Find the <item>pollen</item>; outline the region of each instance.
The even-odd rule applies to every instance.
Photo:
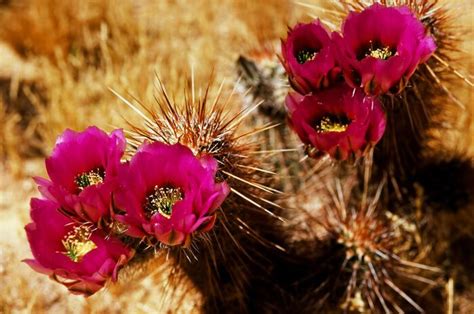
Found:
[[[96,168],[87,172],[82,173],[76,176],[75,178],[75,182],[79,190],[83,190],[89,186],[95,185],[103,183],[105,176],[105,171],[100,168]]]
[[[183,195],[180,189],[168,186],[159,187],[155,186],[153,191],[146,199],[145,209],[150,216],[151,216],[157,213],[168,219],[171,217],[173,207],[175,203],[183,199]]]
[[[317,52],[313,50],[309,49],[303,49],[299,51],[298,51],[296,55],[297,62],[300,64],[303,64],[309,61],[314,60],[317,54]]]
[[[374,50],[370,50],[369,54],[367,55],[378,59],[380,59],[385,60],[389,58],[393,55],[393,53],[389,47],[385,47],[383,48],[379,48]]]
[[[346,116],[341,117],[334,115],[327,115],[317,121],[315,128],[318,133],[337,132],[335,133],[345,132],[350,124],[350,120],[345,117]]]
[[[74,262],[80,262],[84,256],[93,250],[97,247],[94,242],[90,238],[92,232],[90,226],[82,225],[75,227],[72,231],[68,232],[62,241],[62,243],[66,251],[62,252]]]
[[[392,48],[388,46],[382,47],[378,45],[374,45],[371,41],[370,43],[370,47],[365,55],[367,57],[372,57],[383,60],[387,60],[395,54],[393,49]]]

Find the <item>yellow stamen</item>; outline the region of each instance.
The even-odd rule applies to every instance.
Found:
[[[342,118],[336,116],[332,116],[328,115],[329,116],[325,116],[317,122],[316,127],[315,127],[318,133],[334,132],[338,133],[343,132],[345,132],[350,124],[350,120],[349,122],[346,117]]]
[[[169,219],[172,213],[172,209],[175,203],[183,199],[182,191],[178,188],[174,188],[169,186],[159,187],[155,185],[153,193],[149,195],[146,199],[146,203],[145,208],[150,215],[153,215],[158,212],[160,214],[164,217]]]
[[[389,46],[382,47],[378,44],[374,45],[374,44],[371,40],[370,43],[370,47],[365,55],[367,58],[368,56],[383,60],[387,60],[395,54],[393,49]]]
[[[76,227],[66,235],[62,241],[62,243],[66,251],[64,254],[69,257],[72,261],[76,262],[80,262],[83,257],[88,253],[97,248],[96,244],[89,239],[92,233],[91,226],[81,225]]]
[[[385,47],[383,48],[379,48],[374,50],[370,50],[370,51],[369,55],[375,58],[385,60],[392,56],[393,54],[389,47]]]
[[[299,64],[303,64],[309,61],[310,61],[314,60],[317,54],[315,51],[307,49],[304,49],[300,51],[299,50],[296,56],[296,58]]]
[[[77,176],[76,175],[75,182],[78,187],[80,191],[81,190],[82,190],[89,186],[95,185],[103,183],[105,175],[105,173],[102,169],[98,168],[82,173]]]

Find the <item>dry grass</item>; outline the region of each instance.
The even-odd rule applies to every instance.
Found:
[[[189,281],[183,280],[175,299],[157,298],[166,283],[166,277],[153,271],[157,266],[152,263],[135,270],[127,271],[118,285],[87,299],[70,296],[64,288],[35,273],[19,260],[30,256],[22,226],[28,221],[28,199],[38,194],[30,178],[34,175],[44,175],[43,156],[51,150],[57,135],[67,128],[79,130],[93,124],[109,130],[115,127],[126,127],[125,121],[138,121],[139,117],[112,94],[109,88],[135,96],[145,104],[153,104],[157,72],[171,94],[180,97],[193,67],[196,82],[204,86],[213,72],[216,82],[234,80],[234,62],[240,54],[259,48],[262,43],[274,41],[285,35],[286,27],[304,16],[304,10],[288,0],[247,1],[241,0],[204,1],[164,0],[89,0],[85,1],[61,0],[14,0],[5,5],[0,1],[0,136],[0,157],[2,161],[0,169],[0,313],[31,313],[56,312],[73,313],[166,312],[197,312],[202,299]],[[469,141],[474,133],[474,125],[467,114],[447,139],[445,134],[435,134],[437,138],[431,145],[434,150],[449,149],[466,151],[471,158],[474,154],[474,145]],[[472,288],[458,300],[460,309],[472,309]],[[469,105],[467,113],[474,114],[473,95],[472,90],[463,96]],[[473,30],[472,14],[461,16],[460,23]],[[452,0],[466,12],[473,11],[473,3]],[[473,53],[470,34],[463,48]],[[472,59],[462,62],[473,73]],[[157,260],[163,268],[171,261]],[[184,295],[183,302],[175,300],[180,294]],[[454,138],[465,139],[454,145]],[[456,119],[457,113],[448,113]]]

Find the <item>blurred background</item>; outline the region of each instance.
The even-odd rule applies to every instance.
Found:
[[[2,0],[0,4],[0,265],[0,313],[33,313],[50,312],[73,313],[166,312],[198,312],[201,297],[190,285],[181,294],[187,300],[176,309],[176,303],[159,296],[166,283],[152,265],[145,265],[141,271],[146,274],[134,282],[126,280],[87,299],[69,295],[65,288],[29,269],[21,260],[31,256],[23,229],[29,218],[29,198],[39,195],[31,176],[45,176],[44,159],[51,150],[58,135],[66,128],[80,130],[90,125],[96,125],[107,130],[117,127],[127,127],[126,121],[139,122],[139,117],[121,102],[109,89],[109,87],[130,98],[134,96],[145,104],[153,104],[157,73],[161,78],[169,92],[179,99],[193,69],[196,82],[204,86],[213,74],[215,82],[227,81],[226,89],[232,89],[232,83],[236,80],[235,63],[238,57],[261,50],[267,45],[278,45],[278,40],[286,35],[287,26],[302,20],[307,20],[318,13],[288,0],[266,0],[262,1],[240,0],[198,1],[176,0]],[[469,141],[473,136],[473,122],[446,139],[433,143],[448,149],[465,149],[474,157],[474,147]],[[459,16],[458,25],[473,31],[473,0],[454,1],[450,3],[461,8],[466,15]],[[466,34],[461,46],[473,56],[472,34]],[[467,112],[473,112],[472,92],[461,95],[469,106]],[[462,63],[473,74],[473,57]],[[474,292],[464,296],[467,310]]]

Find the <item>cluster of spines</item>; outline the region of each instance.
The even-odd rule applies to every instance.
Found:
[[[455,27],[453,13],[436,1],[394,0],[396,1],[379,1],[384,6],[408,6],[424,24],[428,33],[435,37],[438,49],[428,62],[420,66],[401,94],[384,96],[383,101],[386,110],[391,113],[384,138],[374,152],[373,175],[376,181],[388,180],[378,201],[380,207],[384,207],[376,217],[365,216],[362,211],[357,211],[355,217],[368,221],[376,219],[382,221],[386,231],[386,236],[393,235],[397,221],[407,221],[407,217],[416,217],[422,221],[416,234],[416,238],[419,243],[410,256],[412,261],[405,261],[403,265],[418,271],[431,273],[426,277],[415,274],[410,275],[412,279],[438,288],[443,285],[442,270],[413,262],[416,257],[424,255],[424,259],[436,263],[440,261],[429,252],[430,243],[419,242],[431,239],[426,234],[426,229],[434,231],[426,225],[435,224],[438,228],[447,229],[429,217],[434,203],[437,209],[446,209],[452,206],[458,208],[457,201],[452,204],[433,199],[433,195],[446,195],[446,188],[451,180],[433,181],[427,171],[434,171],[435,164],[439,166],[439,172],[453,171],[450,175],[465,178],[466,174],[460,175],[457,168],[460,164],[466,173],[471,173],[473,163],[464,154],[449,157],[442,153],[446,158],[439,162],[439,156],[435,157],[426,154],[431,130],[437,127],[446,128],[446,115],[440,119],[439,115],[448,111],[464,109],[465,105],[454,92],[464,86],[473,87],[468,75],[457,67],[455,55],[463,53],[459,49],[463,36],[459,28]],[[438,289],[431,294],[439,296],[437,301],[430,300],[429,294],[421,296],[415,301],[407,291],[411,284],[402,279],[400,288],[391,289],[406,303],[400,307],[391,296],[383,293],[379,295],[375,294],[377,302],[370,302],[370,296],[359,293],[357,296],[365,299],[364,306],[371,305],[369,310],[379,312],[410,310],[422,311],[426,308],[447,306],[452,312],[452,302],[445,302]],[[325,7],[307,4],[302,4],[323,14],[322,19],[326,25],[338,25],[349,11],[361,11],[372,5],[375,1],[332,1]],[[455,180],[460,183],[448,192],[464,196],[473,186],[464,179]],[[348,302],[341,302],[334,289],[327,295],[334,298],[345,307],[345,311],[359,311],[355,308],[347,308]],[[327,291],[328,281],[314,277],[321,287],[318,291]],[[329,229],[343,230],[344,222],[335,220]],[[302,307],[309,311],[321,310],[321,301],[317,305]],[[325,254],[320,265],[328,265],[333,260]],[[315,295],[304,298],[301,302],[310,305]],[[387,265],[395,266],[401,261],[396,257]],[[363,192],[356,190],[355,194],[367,195],[365,188]],[[465,197],[461,197],[464,205],[469,204]],[[373,282],[372,287],[380,288],[380,284]],[[438,280],[429,279],[435,274]],[[321,216],[314,218],[320,223]],[[395,247],[387,251],[394,253]],[[365,179],[364,187],[368,186]],[[322,211],[324,216],[328,211]]]
[[[207,86],[203,96],[196,97],[193,79],[191,85],[186,91],[183,103],[179,104],[171,100],[163,84],[159,81],[160,89],[156,108],[133,104],[116,93],[124,102],[136,110],[144,119],[144,126],[131,125],[130,140],[134,151],[143,142],[161,141],[170,144],[180,143],[188,147],[199,157],[210,155],[218,161],[217,180],[226,181],[230,188],[231,193],[218,211],[216,224],[212,230],[195,237],[188,248],[169,249],[162,246],[151,251],[167,250],[174,257],[177,267],[183,270],[203,294],[205,301],[204,307],[212,311],[220,308],[245,310],[249,284],[257,268],[263,272],[271,262],[265,252],[272,251],[285,251],[281,246],[273,241],[278,226],[277,221],[282,221],[279,207],[274,201],[280,192],[273,187],[274,172],[269,169],[265,160],[272,152],[262,151],[254,136],[274,127],[274,122],[247,131],[241,124],[244,119],[262,104],[257,103],[234,114],[226,112],[232,99],[232,94],[223,101],[222,84],[210,104],[211,83]]]
[[[144,118],[144,126],[132,126],[136,149],[143,141],[163,141],[172,144],[178,142],[190,147],[196,155],[210,154],[219,161],[218,179],[229,181],[232,194],[219,213],[219,221],[214,230],[195,239],[189,249],[171,250],[178,264],[208,298],[209,310],[234,308],[243,311],[248,310],[249,286],[253,279],[248,265],[263,265],[267,262],[260,249],[265,247],[273,251],[283,250],[279,243],[284,243],[288,230],[275,237],[282,225],[277,223],[285,213],[277,203],[298,203],[298,196],[281,199],[274,187],[273,171],[262,166],[259,157],[266,155],[273,166],[294,167],[274,160],[276,155],[299,150],[290,148],[289,139],[280,138],[282,148],[272,149],[259,150],[259,146],[249,140],[279,132],[281,119],[272,112],[255,110],[261,106],[246,107],[236,115],[223,112],[229,105],[229,99],[220,104],[222,85],[212,105],[207,103],[210,91],[208,86],[202,98],[195,99],[193,81],[190,94],[186,94],[184,103],[181,107],[172,101],[161,83],[161,92],[156,111],[143,106],[145,113],[130,103]],[[368,204],[369,192],[373,190],[366,174],[371,170],[363,170],[363,187],[350,187],[347,192],[351,197],[350,202],[339,196],[343,189],[339,184],[328,203],[324,204],[316,219],[310,215],[308,221],[315,221],[327,231],[326,236],[315,242],[326,243],[311,265],[325,270],[334,261],[340,261],[339,267],[332,267],[326,279],[318,271],[309,286],[307,276],[300,273],[271,281],[257,277],[257,287],[250,290],[257,296],[262,296],[258,286],[269,284],[269,290],[286,296],[282,300],[288,308],[316,311],[333,302],[344,311],[401,311],[405,309],[423,311],[422,305],[405,290],[419,282],[431,287],[439,284],[433,277],[439,276],[439,269],[408,260],[416,257],[421,248],[410,247],[408,254],[402,237],[410,234],[410,239],[419,237],[416,228],[400,232],[400,224],[413,227],[393,209],[391,190],[382,191],[385,184],[380,184],[372,203]],[[444,82],[452,74],[472,86],[470,80],[447,63],[456,45],[446,25],[449,21],[445,12],[437,7],[436,1],[381,1],[386,5],[408,5],[437,38],[438,51],[412,78],[404,92],[397,96],[386,96],[383,102],[387,110],[393,111],[397,121],[393,121],[384,144],[385,148],[374,152],[374,165],[365,166],[374,169],[376,181],[387,177],[397,191],[399,205],[406,197],[401,191],[406,189],[397,180],[402,172],[398,172],[399,166],[406,170],[407,160],[415,160],[419,157],[433,115],[438,110],[430,100],[439,96],[433,87],[438,87],[452,103],[462,105]],[[292,256],[288,254],[280,260],[274,261],[270,275],[282,275],[278,272],[288,266],[307,266],[312,263],[309,256]],[[362,10],[373,3],[372,1],[343,1],[335,4],[335,18],[340,18],[348,9]],[[250,114],[259,121],[252,121],[253,129],[240,135],[237,129]],[[316,176],[322,167],[319,161],[303,177]],[[311,180],[300,180],[294,191],[311,187]],[[401,133],[415,139],[402,148],[400,141]],[[380,156],[386,156],[391,151],[390,163],[385,167]],[[349,169],[342,167],[328,176],[345,174]],[[296,169],[301,172],[305,163],[296,162]],[[300,288],[293,288],[292,280],[303,283]],[[249,66],[247,60],[239,60],[240,65]],[[284,177],[283,181],[292,180],[293,175]],[[354,200],[361,201],[360,205],[354,206]],[[350,206],[358,209],[348,212]]]
[[[468,76],[454,65],[463,36],[454,25],[453,13],[436,1],[424,1],[399,0],[393,1],[380,1],[385,6],[408,6],[425,26],[428,32],[436,38],[437,50],[427,63],[420,66],[401,94],[384,96],[383,101],[386,110],[391,112],[387,135],[374,152],[373,164],[369,167],[374,173],[370,182],[384,180],[389,183],[380,185],[382,194],[375,202],[379,208],[372,216],[362,210],[358,211],[347,221],[334,220],[326,227],[339,241],[329,241],[324,237],[317,241],[310,235],[308,241],[287,242],[289,252],[293,255],[293,262],[282,263],[282,268],[300,267],[306,269],[291,279],[282,279],[283,285],[276,291],[285,295],[281,308],[298,309],[310,312],[321,311],[326,301],[332,298],[344,312],[359,311],[387,312],[405,310],[422,312],[429,308],[446,306],[452,310],[452,302],[445,301],[440,287],[444,285],[443,270],[422,264],[420,260],[437,263],[430,252],[430,239],[426,237],[426,224],[431,224],[429,207],[435,202],[431,195],[441,192],[442,186],[449,185],[450,180],[440,184],[433,183],[425,176],[432,162],[425,156],[431,130],[439,126],[439,118],[434,117],[445,110],[456,110],[466,107],[456,95],[453,88],[473,85]],[[385,245],[387,259],[381,264],[378,270],[384,275],[391,270],[394,279],[385,278],[383,282],[373,281],[368,284],[373,288],[363,291],[364,283],[353,279],[352,275],[346,281],[342,280],[331,286],[335,278],[319,278],[316,268],[322,267],[332,274],[339,274],[338,270],[328,266],[339,255],[333,250],[342,245],[342,251],[349,252],[355,247],[349,248],[347,237],[341,237],[341,230],[350,230],[352,235],[364,229],[353,230],[359,225],[355,221],[377,224],[380,228],[365,240],[374,245],[378,238],[389,238],[393,240],[392,245]],[[327,25],[338,25],[350,10],[361,11],[373,4],[373,1],[349,1],[331,1],[331,9],[307,5],[324,13]],[[462,155],[450,157],[433,165],[440,165],[440,171],[450,171],[459,164],[469,173],[473,163],[466,160]],[[355,199],[366,198],[372,184],[367,180],[369,171],[363,170],[364,188],[354,188],[352,194]],[[321,217],[339,211],[342,202],[334,203],[323,210],[315,209],[316,216],[313,220],[320,226]],[[456,191],[456,195],[465,195],[470,188],[466,180],[462,179],[457,187],[450,189],[449,193]],[[289,286],[298,282],[307,282],[308,273],[313,273],[315,286],[297,289]],[[319,177],[343,176],[349,168],[339,165],[330,173]],[[301,234],[308,230],[292,226],[293,230],[285,230],[285,236],[304,239],[304,236],[294,236],[295,232]],[[300,189],[312,189],[305,194],[319,194],[312,181],[301,184]],[[318,262],[313,269],[307,267],[312,250],[317,250]],[[317,164],[311,174],[316,178],[321,171],[326,172],[328,164]],[[293,195],[286,203],[295,204],[307,202],[301,195]],[[408,252],[399,250],[408,244],[400,240],[408,235],[413,245]],[[424,216],[420,224],[408,223],[413,218],[419,219]],[[336,287],[346,287],[345,293],[336,293]],[[465,178],[466,174],[461,175],[454,171],[453,176]],[[301,208],[295,209],[302,214],[308,210]],[[400,224],[409,229],[399,232]],[[423,296],[415,290],[421,285]],[[353,274],[355,268],[347,267],[348,272]],[[285,276],[276,272],[273,278]],[[445,201],[440,207],[450,207]],[[319,293],[308,293],[302,297],[310,289]],[[419,196],[420,191],[431,194]],[[320,298],[323,291],[327,297]],[[399,269],[406,273],[400,276]],[[301,164],[297,167],[301,172]]]

